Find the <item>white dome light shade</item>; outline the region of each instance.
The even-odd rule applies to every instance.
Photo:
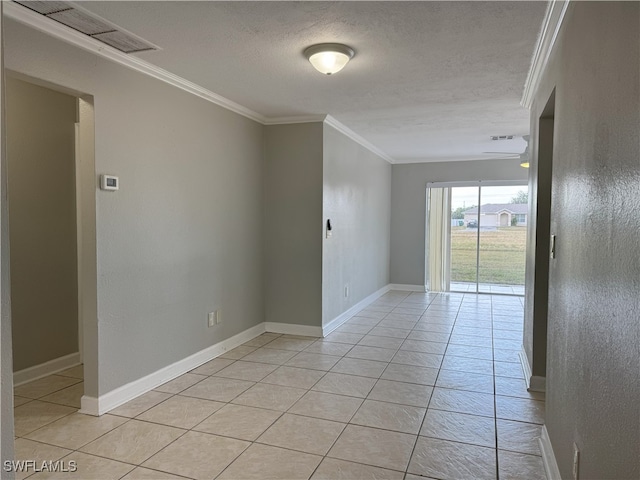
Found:
[[[332,43],[314,45],[307,48],[304,53],[315,69],[324,74],[331,75],[340,71],[349,61],[355,54],[354,50],[345,45]]]

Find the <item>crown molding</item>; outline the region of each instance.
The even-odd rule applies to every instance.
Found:
[[[389,163],[392,164],[396,163],[394,159],[362,137],[330,115],[327,115],[324,121],[325,124],[331,126],[368,150],[377,155]]]
[[[277,125],[286,124],[307,123],[322,122],[326,119],[327,115],[301,115],[299,116],[271,117],[266,117],[262,123],[265,125]]]
[[[563,22],[570,0],[551,0],[546,13],[542,28],[534,53],[525,84],[521,104],[523,107],[530,109],[539,85],[541,78],[547,67],[548,62]]]
[[[143,74],[150,76],[243,116],[263,124],[267,121],[264,116],[181,77],[132,55],[121,52],[84,34],[10,1],[3,1],[4,11],[5,16],[79,48],[97,55]]]
[[[121,52],[88,36],[11,1],[3,1],[4,12],[5,16],[67,43],[133,70],[161,81],[264,125],[271,125],[322,122],[333,127],[373,153],[390,163],[395,163],[392,158],[356,133],[329,115],[309,115],[274,117],[267,117],[181,77],[132,55]]]

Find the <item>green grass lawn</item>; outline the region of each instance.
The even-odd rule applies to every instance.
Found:
[[[525,267],[526,227],[501,227],[496,230],[481,230],[480,237],[480,254],[479,283],[485,283],[511,285],[524,285]],[[451,227],[451,282],[475,282],[476,262],[476,252],[477,230],[463,227]]]

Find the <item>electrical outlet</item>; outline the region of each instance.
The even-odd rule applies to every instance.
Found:
[[[208,327],[212,327],[218,323],[219,323],[217,319],[217,311],[213,311],[215,312],[209,312],[208,315]]]
[[[573,476],[573,480],[579,480],[579,467],[580,453],[577,445],[574,442],[573,447],[573,468],[572,472]]]

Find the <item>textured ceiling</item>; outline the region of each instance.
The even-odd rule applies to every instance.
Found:
[[[161,51],[138,53],[139,57],[268,117],[282,117],[329,114],[399,162],[496,158],[484,151],[524,151],[524,140],[492,142],[489,136],[506,134],[525,135],[529,129],[529,114],[519,103],[540,27],[546,10],[546,2],[501,1],[495,2],[244,2],[155,2],[77,2],[78,4],[161,47]],[[301,53],[307,46],[322,42],[342,42],[354,48],[357,56],[336,76],[322,76],[313,69]]]

